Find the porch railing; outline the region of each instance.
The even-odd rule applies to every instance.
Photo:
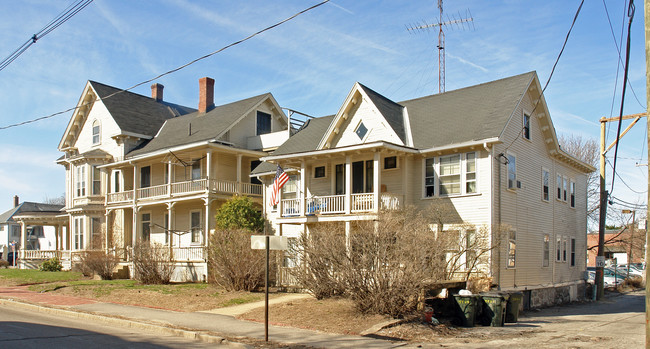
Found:
[[[180,194],[192,192],[203,191],[208,190],[208,179],[196,179],[198,180],[186,181],[182,182],[172,183],[172,194]]]
[[[262,185],[258,184],[248,183],[240,183],[241,185],[241,193],[246,195],[257,196],[262,196],[262,189],[263,189]]]
[[[212,179],[210,182],[210,190],[215,192],[222,193],[233,193],[231,194],[237,193],[237,181],[221,180]]]
[[[327,196],[317,196],[306,198],[306,215],[323,214],[340,214],[345,213],[345,195],[331,195]],[[375,211],[374,193],[359,193],[357,194],[351,194],[350,201],[350,210],[354,213]],[[403,196],[387,193],[382,193],[379,201],[381,209],[395,210],[403,207]],[[283,217],[300,215],[300,198],[294,199],[286,199],[281,201],[281,213]]]
[[[138,193],[138,198],[143,199],[161,196],[164,196],[168,194],[168,185],[164,184],[165,185],[160,185],[137,189]]]
[[[59,251],[53,250],[22,250],[22,259],[35,260],[46,260],[57,257],[60,258],[60,256]]]
[[[177,262],[190,261],[206,261],[206,248],[203,246],[191,246],[189,247],[173,247],[172,250],[173,256],[173,260]]]
[[[107,194],[107,199],[109,203],[129,202],[133,200],[133,192],[131,189],[130,191],[116,192]]]

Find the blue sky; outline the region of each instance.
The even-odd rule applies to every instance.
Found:
[[[194,107],[198,104],[198,78],[208,76],[215,78],[215,103],[220,104],[270,91],[282,106],[319,116],[335,113],[356,80],[396,101],[438,93],[437,31],[410,33],[405,28],[412,24],[437,21],[436,1],[383,1],[335,0],[248,41],[157,81],[165,85],[165,100]],[[129,87],[245,37],[318,2],[292,0],[235,2],[174,0],[146,1],[117,1],[95,0],[91,5],[38,42],[0,73],[0,127],[74,107],[88,79],[123,88]],[[446,29],[446,91],[535,70],[545,84],[580,1],[445,1],[445,12],[458,17],[470,9],[475,21],[472,29]],[[627,10],[621,1],[586,1],[545,95],[558,134],[575,134],[598,139],[600,117],[618,114],[622,73],[615,44],[605,12],[606,3],[618,43]],[[38,201],[64,193],[64,167],[55,164],[58,144],[71,112],[41,122],[0,131],[0,211],[10,208],[12,195],[19,195],[21,200]],[[0,17],[0,58],[4,58],[74,1],[25,0],[6,3]],[[635,203],[646,203],[647,167],[635,166],[647,162],[646,125],[643,120],[620,142],[618,170],[631,191],[617,177],[613,196]],[[633,26],[629,78],[639,101],[628,89],[624,115],[645,111],[645,62],[642,2],[638,2]],[[150,96],[149,83],[133,91]],[[614,139],[615,125],[608,131],[608,143]]]

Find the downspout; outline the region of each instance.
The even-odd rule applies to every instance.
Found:
[[[496,243],[497,251],[496,255],[497,261],[497,270],[496,274],[497,280],[497,289],[501,291],[501,249],[502,249],[500,236],[501,232],[502,219],[501,212],[502,190],[502,175],[501,164],[502,166],[501,158],[505,156],[503,153],[500,153],[497,158],[498,166],[498,190],[497,213],[497,232]]]

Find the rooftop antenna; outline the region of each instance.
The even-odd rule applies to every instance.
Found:
[[[471,14],[468,9],[465,18],[461,17],[459,12],[457,19],[454,15],[451,18],[447,15],[447,20],[443,22],[443,0],[438,0],[439,18],[437,23],[429,24],[426,23],[407,26],[407,31],[426,30],[437,27],[439,30],[438,37],[439,41],[437,46],[439,53],[439,93],[445,92],[445,35],[443,29],[444,26],[451,26],[455,24],[457,28],[461,25],[464,30],[464,23],[473,22]]]

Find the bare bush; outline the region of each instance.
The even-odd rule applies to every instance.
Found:
[[[157,243],[150,244],[144,241],[140,241],[133,249],[133,262],[135,279],[144,284],[168,284],[173,274],[174,266],[169,248]]]
[[[250,245],[251,231],[244,229],[221,229],[212,234],[210,238],[208,255],[209,261],[210,279],[214,282],[230,291],[249,291],[253,290],[264,283],[265,265],[265,254],[260,250],[252,250]]]
[[[112,255],[100,250],[96,250],[92,251],[87,251],[81,255],[81,270],[88,270],[95,274],[99,275],[104,280],[111,280],[116,266],[118,265],[118,259]]]

